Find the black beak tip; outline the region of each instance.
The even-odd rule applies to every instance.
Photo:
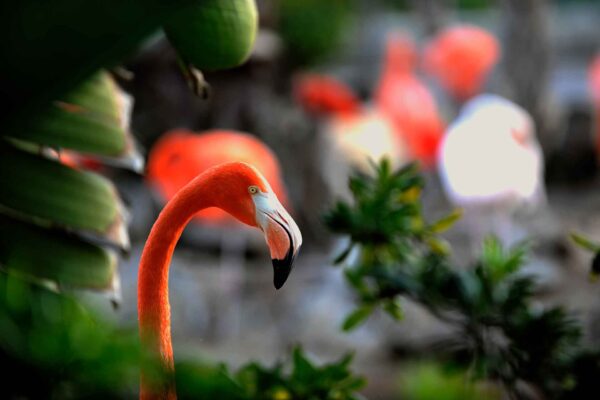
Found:
[[[274,272],[274,279],[273,281],[275,289],[279,290],[283,286],[287,279],[290,273],[292,268],[292,264],[287,260],[272,259],[273,266]]]

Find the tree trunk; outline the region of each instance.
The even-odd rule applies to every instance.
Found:
[[[456,5],[454,0],[411,0],[412,5],[423,24],[423,33],[427,36],[433,35],[447,24],[450,10],[451,7]]]
[[[548,150],[548,132],[550,128],[547,117],[548,99],[548,83],[550,75],[551,49],[549,34],[549,0],[502,0],[501,4],[504,12],[504,68],[509,86],[515,101],[529,111],[535,120],[539,139],[544,149]]]

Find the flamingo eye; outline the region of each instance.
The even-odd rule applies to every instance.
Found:
[[[250,186],[249,185],[248,190],[250,194],[255,194],[259,192],[259,188],[256,186]]]

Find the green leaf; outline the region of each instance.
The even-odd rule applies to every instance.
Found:
[[[33,218],[47,224],[51,223],[69,228],[87,231],[100,235],[126,248],[128,241],[121,204],[117,192],[111,182],[97,174],[76,170],[49,159],[19,150],[7,144],[0,143],[0,206],[25,218]]]
[[[595,253],[597,253],[600,249],[600,244],[599,244],[584,236],[575,232],[571,232],[570,235],[571,240],[583,249],[591,251]]]
[[[342,263],[348,256],[354,247],[351,243],[347,248],[343,251],[334,259],[333,263],[337,265],[338,264]]]
[[[185,361],[177,363],[175,370],[177,391],[178,398],[184,399],[201,398],[209,398],[229,400],[241,400],[245,398],[242,392],[242,388],[235,383],[228,374],[227,370],[222,366],[217,367],[196,362]]]
[[[430,248],[433,253],[443,256],[446,256],[450,254],[451,248],[448,242],[443,239],[434,237],[427,237],[425,240],[427,244]]]
[[[80,107],[90,112],[104,116],[113,120],[117,125],[121,125],[121,109],[119,101],[119,90],[116,84],[109,74],[105,71],[100,71],[77,87],[60,98],[60,102]]]
[[[371,314],[373,310],[374,306],[369,304],[367,305],[363,305],[358,308],[345,318],[342,326],[342,330],[347,332],[353,330],[366,321],[366,320]]]
[[[31,225],[0,215],[0,263],[6,270],[12,270],[41,279],[47,279],[69,287],[104,289],[110,286],[117,264],[116,255],[100,247],[84,242],[73,236],[53,229],[49,230]]]
[[[429,230],[433,233],[441,233],[447,230],[454,225],[454,223],[462,217],[463,213],[463,209],[455,209],[454,211],[429,226]]]
[[[10,103],[0,111],[0,123],[3,127],[10,126],[15,130],[34,113],[48,106],[50,102],[60,98],[101,68],[112,67],[133,53],[146,37],[155,32],[168,17],[183,6],[191,4],[194,0],[88,0],[84,2],[77,0],[54,0],[50,2],[29,0],[14,2],[3,2],[0,6],[0,33],[6,39],[0,49],[0,83],[4,93],[10,93]]]
[[[453,371],[443,368],[442,364],[428,362],[407,367],[403,374],[401,382],[401,398],[420,400],[471,400],[494,399],[498,400],[502,398],[500,391],[492,386],[480,384],[471,381],[466,371],[455,370]]]
[[[403,319],[403,314],[402,309],[400,305],[397,300],[389,300],[384,303],[383,308],[386,313],[391,316],[394,320],[399,321]]]
[[[495,281],[497,281],[517,271],[523,264],[529,249],[529,242],[525,241],[514,246],[506,253],[498,239],[494,237],[487,237],[484,241],[483,246],[482,261],[484,266],[488,270]]]
[[[184,61],[191,63],[200,70],[210,70],[230,68],[240,65],[249,57],[257,33],[258,19],[255,0],[231,0],[227,1],[215,0],[197,0],[194,4],[182,9],[170,18],[164,26],[165,33],[170,41]]]
[[[25,125],[16,129],[5,132],[6,136],[28,141],[51,147],[72,149],[81,152],[117,157],[126,153],[132,146],[131,139],[128,140],[126,133],[119,125],[117,121],[105,115],[95,113],[82,108],[71,108],[63,104],[53,104],[49,109],[33,118]]]
[[[366,284],[364,279],[365,277],[363,271],[355,269],[348,269],[350,268],[344,270],[344,274],[346,278],[349,283],[362,297],[366,297],[370,295],[369,287]]]
[[[501,244],[497,238],[493,236],[489,236],[484,239],[482,247],[482,253],[481,258],[484,265],[495,275],[499,277],[502,275],[502,271],[504,260],[504,253]]]
[[[504,264],[504,274],[508,275],[513,273],[517,271],[526,261],[527,256],[530,250],[530,243],[527,241],[525,241],[520,243],[513,246],[509,251],[509,253],[506,257]]]
[[[317,370],[308,358],[303,354],[303,350],[300,346],[296,346],[293,350],[293,367],[292,378],[301,381],[307,381],[314,377]]]

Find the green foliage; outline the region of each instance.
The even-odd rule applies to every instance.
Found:
[[[0,273],[0,358],[0,362],[4,365],[3,394],[6,398],[58,398],[62,399],[91,398],[119,398],[136,390],[141,354],[136,335],[132,332],[127,333],[109,329],[103,324],[92,319],[75,301],[35,284],[30,284],[16,276]]]
[[[280,0],[278,5],[279,9],[279,31],[289,51],[289,55],[297,64],[311,64],[323,59],[336,48],[339,43],[350,18],[351,6],[351,0],[331,0],[327,1],[317,0]]]
[[[402,374],[400,390],[403,399],[412,400],[485,400],[501,399],[500,393],[492,388],[484,385],[473,382],[465,372],[454,368],[441,368],[439,364],[431,363],[421,363],[407,368]]]
[[[74,169],[51,159],[20,150],[10,145],[0,142],[0,204],[17,212],[62,226],[77,229],[94,231],[98,233],[106,233],[122,218],[119,213],[119,199],[115,189],[108,179],[93,173]]]
[[[232,375],[224,366],[211,366],[188,362],[178,363],[176,367],[178,397],[182,399],[215,398],[227,400],[357,400],[361,398],[356,392],[365,385],[365,379],[359,376],[353,375],[349,369],[352,359],[352,355],[346,355],[337,361],[319,366],[309,359],[300,346],[293,348],[291,365],[278,363],[272,367],[265,367],[258,363],[252,362],[243,366]]]
[[[16,274],[0,273],[0,363],[5,366],[2,393],[5,398],[107,399],[118,398],[135,398],[139,382],[140,364],[156,379],[163,379],[158,361],[146,354],[140,346],[137,331],[121,330],[91,316],[76,301],[36,283],[31,283]],[[348,355],[333,363],[317,366],[297,347],[293,352],[291,372],[282,363],[268,369],[254,362],[242,367],[233,375],[224,366],[191,361],[178,362],[176,366],[176,383],[180,399],[215,398],[229,400],[297,399],[350,400],[358,398],[355,392],[364,385],[364,379],[354,375],[348,370],[352,357]]]
[[[293,356],[291,372],[286,373],[283,365],[279,364],[271,368],[266,368],[254,363],[243,367],[237,374],[237,378],[244,390],[248,395],[248,399],[258,400],[262,399],[285,400],[352,400],[361,398],[355,393],[365,385],[365,379],[354,375],[349,371],[349,366],[352,360],[352,355],[347,355],[334,363],[317,366],[306,357],[300,347],[296,347],[293,351]]]
[[[410,165],[397,171],[392,171],[388,161],[384,161],[377,167],[375,177],[358,172],[349,180],[349,187],[355,199],[354,206],[340,201],[325,217],[326,223],[332,231],[350,235],[352,245],[335,261],[342,262],[356,245],[360,247],[360,258],[352,267],[345,270],[347,279],[356,290],[366,308],[359,314],[362,319],[366,318],[367,310],[372,310],[374,305],[381,304],[388,313],[397,319],[400,313],[397,304],[392,301],[399,290],[410,293],[422,290],[421,283],[411,277],[408,272],[426,271],[424,264],[430,260],[435,263],[445,252],[446,245],[443,240],[437,236],[437,232],[444,230],[457,218],[458,212],[453,213],[432,224],[427,224],[424,218],[419,198],[423,183],[415,165]],[[345,325],[346,330],[356,325],[347,321]],[[353,313],[350,318],[357,319]]]
[[[5,270],[18,272],[25,275],[55,282],[61,287],[72,287],[102,289],[110,286],[117,266],[117,258],[113,253],[103,248],[89,243],[83,242],[78,238],[58,229],[47,229],[24,223],[17,220],[0,215],[0,236],[4,239],[0,240],[0,262]]]
[[[465,10],[472,10],[485,9],[490,7],[493,3],[489,0],[457,0],[446,7],[450,7],[451,4],[456,8]],[[396,9],[400,11],[410,11],[414,6],[415,0],[385,0],[385,4],[390,7]]]
[[[590,274],[593,279],[596,279],[600,274],[600,244],[597,243],[583,235],[573,232],[572,232],[570,236],[572,241],[576,244],[583,249],[594,253],[594,257],[593,257],[590,270]]]
[[[51,102],[62,97],[66,92],[74,88],[102,68],[112,67],[133,53],[144,39],[160,28],[161,23],[171,14],[194,0],[133,0],[124,2],[117,0],[90,0],[83,2],[76,0],[55,0],[51,2],[26,0],[15,2],[3,2],[0,8],[2,38],[6,38],[0,52],[0,57],[3,61],[0,66],[0,77],[4,93],[11,98],[9,106],[3,108],[0,119],[2,127],[11,126],[16,129],[32,115],[48,107]]]
[[[575,233],[577,232],[572,232],[570,235],[572,241],[576,244],[583,249],[596,253],[596,252],[600,251],[600,244],[596,243],[592,240],[581,234]]]
[[[124,135],[116,123],[86,110],[76,112],[68,111],[56,105],[31,119],[27,124],[7,133],[11,137],[35,142],[48,146],[73,149],[84,152],[113,156],[117,156],[125,151],[126,144]]]
[[[510,394],[519,395],[517,382],[526,381],[553,398],[567,398],[575,388],[587,384],[585,376],[574,375],[573,366],[585,360],[594,360],[596,366],[599,354],[585,350],[580,341],[580,326],[559,307],[538,308],[531,306],[536,283],[519,271],[526,259],[527,245],[522,243],[506,251],[495,238],[485,239],[480,260],[468,268],[453,266],[446,252],[440,252],[435,243],[443,241],[437,234],[457,219],[455,213],[430,225],[425,221],[419,199],[422,182],[413,165],[392,172],[388,163],[384,161],[376,169],[374,175],[356,174],[348,181],[355,203],[339,202],[324,218],[332,231],[350,236],[352,248],[359,249],[359,256],[345,267],[346,278],[359,297],[359,309],[346,322],[346,328],[356,327],[377,304],[389,313],[389,304],[404,296],[418,302],[439,318],[454,326],[458,332],[455,342],[439,353],[441,358],[468,369],[473,379],[498,380]],[[337,261],[343,261],[349,255],[347,250]]]
[[[457,7],[461,9],[473,9],[471,10],[484,9],[489,8],[494,3],[492,1],[488,0],[459,0],[457,3]]]
[[[230,373],[225,366],[204,364],[197,361],[192,362],[188,361],[176,363],[176,380],[177,394],[179,399],[195,399],[202,398],[232,400],[244,400],[249,398],[241,386]]]
[[[100,69],[113,67],[131,55],[147,37],[158,31],[172,17],[177,19],[177,33],[189,33],[202,32],[212,39],[208,49],[216,50],[215,45],[222,47],[244,42],[246,48],[253,37],[247,35],[247,31],[236,29],[235,20],[224,10],[223,2],[211,8],[217,11],[205,18],[194,18],[194,13],[188,13],[189,18],[178,17],[177,14],[200,3],[205,4],[208,0],[130,0],[125,2],[117,0],[90,0],[83,2],[76,0],[54,0],[50,2],[30,0],[24,0],[10,4],[4,1],[0,7],[0,31],[5,40],[0,52],[0,76],[3,93],[11,99],[10,104],[2,109],[0,120],[0,131],[9,126],[16,130],[31,116],[47,108],[52,101],[59,99],[68,91],[85,81]],[[227,49],[220,49],[216,56],[227,53]],[[202,49],[196,48],[196,54]]]
[[[107,242],[126,249],[129,245],[124,210],[115,186],[107,179],[98,174],[62,164],[57,157],[49,156],[48,144],[60,151],[64,148],[88,153],[87,157],[94,155],[120,157],[124,159],[136,158],[131,134],[124,128],[129,117],[122,112],[120,93],[107,73],[98,73],[89,81],[60,97],[64,100],[53,103],[49,109],[34,116],[18,130],[7,129],[1,132],[7,139],[0,138],[0,216],[0,230],[10,237],[0,247],[0,268],[18,270],[38,278],[47,279],[73,287],[105,289],[111,285],[117,262],[116,254],[100,245]],[[71,232],[82,233],[78,238]]]
[[[72,0],[58,0],[50,3],[26,0],[0,6],[1,29],[6,39],[1,51],[0,77],[3,89],[11,100],[0,118],[0,213],[11,217],[0,220],[4,232],[17,225],[20,233],[3,244],[0,254],[0,268],[17,269],[37,277],[75,286],[106,288],[112,279],[115,263],[114,254],[107,258],[102,245],[108,243],[126,249],[128,245],[124,210],[114,185],[97,174],[83,171],[80,164],[70,168],[57,161],[65,149],[76,158],[85,157],[142,170],[141,160],[128,127],[126,100],[109,74],[101,69],[113,67],[138,48],[144,39],[165,25],[182,58],[198,67],[223,68],[242,62],[251,50],[257,27],[255,0],[224,2],[208,0],[137,0],[122,2],[109,0],[80,2]],[[27,257],[23,249],[34,238],[40,249],[59,243],[60,251],[48,254],[65,256],[45,262],[41,257]],[[57,238],[50,237],[61,229],[83,233],[81,237]],[[76,257],[81,257],[79,270],[73,267]]]
[[[349,315],[348,315],[343,323],[342,328],[345,331],[349,331],[354,329],[366,321],[366,319],[370,316],[373,311],[374,306],[370,304],[366,304],[358,308]]]

